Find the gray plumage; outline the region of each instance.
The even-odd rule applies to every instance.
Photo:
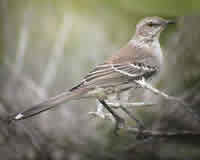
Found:
[[[27,110],[10,117],[10,121],[24,119],[35,115],[42,112],[50,109],[56,106],[69,100],[76,99],[93,97],[102,100],[106,99],[110,94],[119,93],[132,88],[134,85],[134,81],[138,80],[143,78],[148,79],[155,76],[162,68],[163,61],[162,54],[159,41],[160,33],[166,28],[167,24],[171,24],[172,22],[159,17],[149,17],[140,21],[137,25],[135,34],[131,40],[127,44],[111,57],[102,64],[97,66],[97,67],[86,75],[81,82],[81,83],[72,88],[68,91],[62,93],[39,104],[34,106]]]

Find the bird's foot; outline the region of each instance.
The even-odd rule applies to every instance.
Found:
[[[118,132],[120,129],[125,127],[125,120],[122,118],[118,116],[115,116],[114,118],[116,122],[115,123],[114,134],[117,135],[118,135]]]

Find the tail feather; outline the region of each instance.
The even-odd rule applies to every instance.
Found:
[[[36,105],[31,107],[31,108],[26,110],[23,112],[18,113],[14,115],[9,118],[9,122],[16,121],[28,118],[43,112],[51,109],[52,108],[69,100],[75,99],[79,97],[80,93],[72,92],[64,92],[60,94],[45,101]]]

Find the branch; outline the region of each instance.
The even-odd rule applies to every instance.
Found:
[[[109,106],[110,107],[114,109],[124,109],[132,107],[151,107],[156,104],[152,103],[138,102],[130,103],[126,103],[114,102],[116,103],[107,102],[107,103]],[[112,120],[113,121],[112,115],[109,113],[105,113],[104,111],[104,107],[100,104],[97,105],[97,110],[94,112],[88,112],[88,114],[93,116],[94,117],[98,117],[104,119]],[[130,115],[129,116],[130,118]]]
[[[186,110],[192,114],[195,118],[197,120],[200,122],[200,118],[192,109],[192,108],[187,107],[192,105],[187,103],[186,102],[179,98],[167,95],[167,94],[153,87],[145,81],[144,77],[142,80],[140,80],[134,81],[143,88],[147,89],[154,93],[154,94],[162,96],[164,99],[169,100],[175,101],[184,106],[185,106]]]
[[[141,80],[134,81],[143,88],[147,89],[154,93],[154,94],[159,95],[168,100],[173,100],[178,102],[184,105],[189,105],[186,103],[181,99],[176,97],[170,96],[163,92],[153,87],[148,83],[146,82],[144,78]]]
[[[174,132],[166,131],[164,131],[150,130],[146,129],[142,130],[134,127],[129,127],[126,129],[124,129],[131,133],[138,134],[142,134],[142,135],[146,136],[150,137],[148,136],[161,137],[169,137],[167,138],[174,137],[189,137],[194,136],[192,137],[196,136],[195,137],[197,136],[200,137],[200,132],[189,131],[187,130]]]
[[[121,107],[119,106],[127,107],[125,108],[138,107],[152,107],[153,105],[157,105],[155,103],[151,103],[141,102],[125,103],[120,103],[116,102],[114,103],[108,102],[107,104],[111,107],[117,109]]]

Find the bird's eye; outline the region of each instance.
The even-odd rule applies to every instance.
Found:
[[[149,22],[148,25],[149,27],[158,26],[160,25],[157,23]]]
[[[153,25],[153,23],[151,22],[147,24],[149,25],[148,26],[152,27]]]

